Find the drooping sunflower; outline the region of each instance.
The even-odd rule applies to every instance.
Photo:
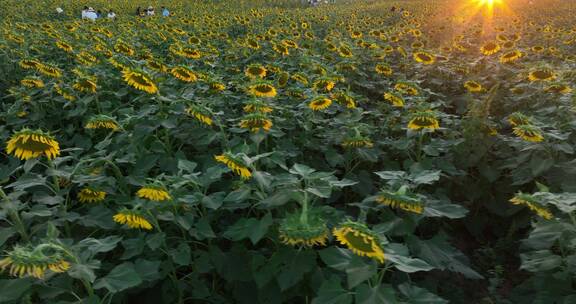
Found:
[[[104,115],[95,115],[90,118],[87,122],[85,126],[86,129],[107,129],[111,130],[116,131],[120,129],[120,126],[116,120],[112,117]]]
[[[391,208],[400,209],[410,212],[418,214],[422,214],[424,210],[424,207],[421,201],[415,196],[407,193],[407,187],[402,187],[397,191],[382,190],[378,195],[376,199],[377,202]]]
[[[427,52],[421,51],[417,52],[416,52],[413,54],[414,60],[420,63],[427,65],[433,64],[435,61],[435,56]]]
[[[253,174],[251,172],[241,159],[227,152],[220,155],[214,157],[216,161],[224,164],[225,165],[236,174],[238,175],[243,179],[250,179]]]
[[[72,91],[66,90],[59,84],[54,84],[53,88],[55,92],[59,95],[60,95],[65,99],[69,101],[73,101],[76,100],[76,97],[74,96]]]
[[[279,228],[279,234],[281,242],[287,245],[302,247],[324,246],[327,240],[329,231],[324,220],[320,217],[319,213],[311,210],[309,213],[303,216],[301,213],[295,213],[287,215],[282,221]]]
[[[259,83],[249,86],[248,91],[251,94],[257,97],[263,97],[272,98],[276,96],[277,94],[276,88],[270,84],[266,83]]]
[[[304,85],[308,85],[308,83],[309,83],[307,78],[304,74],[300,73],[296,73],[292,75],[291,78],[292,79]]]
[[[74,83],[72,87],[76,90],[80,92],[89,93],[95,93],[97,89],[97,85],[96,82],[91,79],[85,78],[81,78]]]
[[[273,110],[268,104],[262,101],[258,100],[252,100],[248,102],[247,102],[245,106],[243,108],[244,112],[249,113],[263,113],[263,114],[272,112]]]
[[[404,82],[400,82],[396,84],[395,84],[394,88],[395,90],[401,92],[399,93],[415,96],[419,94],[419,91],[417,87],[409,83]]]
[[[56,66],[44,63],[41,63],[36,66],[36,70],[46,76],[52,77],[55,78],[59,78],[63,75],[62,74],[61,70],[57,67]]]
[[[572,88],[569,86],[565,84],[554,84],[550,86],[548,86],[545,90],[545,92],[549,93],[564,94],[568,94],[572,92]]]
[[[338,53],[341,57],[348,58],[352,57],[353,55],[353,54],[349,47],[345,45],[341,45],[338,49]]]
[[[376,260],[381,263],[383,263],[385,259],[384,253],[379,240],[378,236],[363,224],[357,222],[347,221],[333,229],[333,234],[340,244],[347,246],[352,252],[360,256],[365,256]]]
[[[356,102],[353,97],[343,92],[340,92],[333,95],[332,96],[333,100],[334,100],[339,104],[349,109],[355,109],[356,107]]]
[[[213,81],[209,83],[210,89],[214,92],[220,92],[226,89],[226,85],[223,83],[215,81]]]
[[[43,155],[50,159],[54,159],[55,157],[60,155],[59,143],[50,135],[40,130],[23,129],[14,133],[8,141],[6,150],[8,154],[11,154],[22,160],[26,160],[39,157]]]
[[[308,105],[309,108],[314,111],[319,111],[323,110],[327,108],[332,104],[332,100],[326,97],[322,96],[317,96],[319,97],[314,98]]]
[[[281,88],[285,87],[287,84],[290,78],[290,74],[287,72],[281,72],[278,78],[278,86]]]
[[[184,66],[178,66],[171,69],[171,74],[176,78],[182,81],[190,83],[190,82],[194,82],[198,80],[198,75],[186,67]]]
[[[158,87],[154,83],[149,76],[141,72],[138,72],[127,69],[122,71],[123,76],[123,80],[129,85],[139,90],[146,92],[150,94],[156,94],[158,91]]]
[[[248,66],[245,70],[245,75],[252,79],[256,78],[260,78],[261,79],[265,77],[267,73],[267,69],[261,65],[259,64],[253,64]]]
[[[45,85],[43,81],[40,78],[28,76],[20,81],[21,84],[27,87],[32,88],[43,88]]]
[[[404,107],[404,100],[400,94],[397,94],[393,92],[386,92],[384,95],[384,99],[389,102],[395,107]]]
[[[415,130],[426,129],[434,131],[434,130],[439,129],[439,122],[436,113],[433,111],[428,110],[424,111],[419,111],[411,114],[411,118],[408,124],[408,129]]]
[[[165,187],[160,185],[154,184],[149,184],[151,185],[146,185],[140,188],[136,193],[137,197],[143,198],[154,201],[162,201],[171,200],[172,198],[171,196]]]
[[[479,83],[475,81],[473,81],[469,80],[471,81],[466,81],[464,84],[464,88],[465,88],[471,93],[476,93],[481,92],[484,90],[483,86]]]
[[[73,47],[69,44],[63,41],[58,41],[54,44],[60,49],[63,50],[68,53],[72,53],[73,51]]]
[[[515,61],[516,61],[523,56],[523,53],[521,51],[517,50],[514,50],[507,52],[500,57],[499,59],[500,63],[511,63]]]
[[[270,130],[273,125],[272,121],[268,117],[261,113],[254,113],[243,116],[239,124],[241,128],[248,129],[252,132],[257,132],[261,129],[267,132]]]
[[[507,120],[510,125],[515,126],[523,125],[527,125],[531,124],[531,118],[520,112],[514,112],[508,116]]]
[[[129,210],[124,208],[112,217],[114,221],[120,224],[126,225],[132,229],[139,229],[152,230],[153,228],[152,224],[139,212],[135,210]]]
[[[555,73],[551,70],[547,69],[539,69],[541,70],[536,70],[529,73],[528,79],[532,82],[539,81],[550,81],[556,78],[556,77]]]
[[[500,47],[497,43],[493,42],[487,42],[480,48],[481,53],[487,56],[492,55],[500,51]]]
[[[105,198],[107,193],[103,191],[96,190],[88,187],[84,187],[86,188],[81,189],[78,194],[77,196],[78,200],[82,203],[97,203],[103,201]]]
[[[135,53],[134,49],[129,45],[126,43],[122,41],[118,41],[114,46],[114,50],[118,53],[125,54],[123,55],[129,56],[133,56]]]
[[[277,53],[285,56],[289,55],[289,48],[286,46],[282,44],[273,44],[273,50]]]
[[[519,125],[513,128],[513,134],[514,134],[524,140],[530,142],[539,142],[543,141],[544,138],[541,131],[538,127],[531,125],[527,124],[525,125]]]
[[[17,246],[7,253],[6,257],[0,260],[0,271],[9,270],[9,274],[16,277],[22,277],[29,276],[39,279],[43,279],[47,271],[49,270],[55,273],[62,273],[68,271],[71,265],[66,259],[64,252],[57,247],[50,244],[41,244],[34,247],[29,245],[25,246]]]
[[[149,59],[146,64],[146,66],[158,72],[162,72],[163,73],[168,71],[168,68],[163,63],[156,60],[150,59]]]
[[[20,67],[21,67],[24,69],[37,69],[39,65],[41,65],[42,64],[38,61],[29,59],[21,59],[19,63]]]
[[[509,200],[512,204],[517,205],[523,205],[529,208],[533,212],[535,212],[539,216],[545,219],[549,220],[553,218],[553,215],[551,211],[545,207],[532,195],[519,192],[513,198]]]
[[[387,65],[377,64],[375,67],[375,69],[376,73],[387,76],[391,76],[393,72],[392,68],[391,67]]]
[[[334,88],[336,83],[333,79],[326,77],[322,77],[318,79],[313,83],[313,88],[318,91],[323,92],[329,92]]]
[[[191,106],[187,107],[185,111],[187,115],[194,118],[195,119],[199,122],[206,125],[211,126],[213,122],[212,118],[209,116],[209,112],[205,109],[199,106],[195,105],[189,105]]]
[[[345,148],[372,148],[374,145],[372,141],[368,138],[360,135],[356,135],[356,136],[348,138],[343,141],[341,145]]]

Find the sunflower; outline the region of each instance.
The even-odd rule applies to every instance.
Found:
[[[85,78],[84,78],[75,82],[72,87],[76,90],[80,92],[91,93],[95,93],[97,89],[97,85],[96,84],[93,80]]]
[[[497,43],[493,42],[487,42],[482,46],[480,50],[482,54],[487,55],[487,56],[490,55],[497,53],[500,49],[500,47]]]
[[[399,93],[415,96],[419,94],[419,92],[418,88],[411,84],[403,82],[398,82],[400,83],[395,84],[394,88],[395,90],[401,92]]]
[[[192,117],[198,121],[199,122],[206,125],[211,126],[213,122],[212,118],[210,117],[208,112],[207,110],[195,105],[190,105],[185,111],[188,116]]]
[[[202,57],[202,54],[200,50],[189,48],[183,48],[177,53],[181,56],[191,59],[198,59]]]
[[[556,76],[554,72],[550,70],[546,69],[541,69],[543,70],[537,70],[530,72],[528,77],[529,81],[533,82],[536,81],[550,81],[556,78]]]
[[[123,80],[129,85],[139,90],[146,92],[150,94],[155,94],[158,92],[158,88],[146,74],[140,72],[136,72],[128,69],[122,71],[123,76]]]
[[[386,190],[382,190],[378,195],[376,199],[377,202],[385,206],[393,208],[402,209],[402,210],[418,214],[422,214],[424,209],[423,205],[419,199],[414,196],[406,193],[406,187],[401,187],[398,191],[394,192]]]
[[[512,204],[517,205],[523,205],[527,207],[534,212],[539,216],[545,219],[549,220],[553,218],[553,214],[536,199],[536,198],[529,194],[521,193],[521,192],[516,194],[513,198],[509,200]]]
[[[278,78],[278,86],[282,88],[286,86],[290,78],[290,74],[287,72],[281,72]]]
[[[439,129],[439,122],[434,111],[428,111],[422,111],[416,112],[411,115],[411,119],[408,124],[408,129],[414,130],[427,129],[434,131],[434,130]]]
[[[261,79],[265,77],[267,73],[267,69],[261,65],[259,64],[252,64],[245,69],[245,75],[252,79],[256,78],[260,78]]]
[[[211,81],[209,85],[211,90],[214,91],[218,92],[222,91],[226,89],[226,85],[220,82],[217,82],[213,81],[212,83]]]
[[[295,41],[287,39],[285,39],[281,41],[282,45],[286,46],[287,47],[294,48],[298,48],[298,44]]]
[[[379,238],[367,227],[363,224],[356,222],[348,221],[341,224],[340,226],[333,229],[333,233],[340,244],[345,245],[354,253],[360,256],[364,256],[372,258],[383,264],[385,258],[384,253],[380,245]]]
[[[240,122],[240,127],[242,128],[251,130],[253,132],[258,132],[262,128],[265,132],[269,131],[273,125],[272,121],[264,115],[260,113],[252,113],[254,114],[249,114],[243,117]]]
[[[134,49],[132,47],[125,43],[120,41],[121,42],[117,42],[114,46],[114,50],[118,53],[125,54],[123,55],[129,56],[133,56],[135,53]]]
[[[332,104],[332,100],[328,98],[321,96],[317,96],[319,97],[314,98],[308,105],[309,108],[314,111],[319,111],[323,110],[327,108]]]
[[[91,66],[98,62],[98,61],[97,57],[85,51],[82,51],[76,55],[76,59],[82,64],[87,66]]]
[[[395,107],[403,107],[404,105],[404,100],[402,96],[393,92],[388,92],[384,94],[384,99],[389,102]]]
[[[520,112],[515,112],[511,114],[510,114],[506,121],[508,121],[510,125],[515,126],[523,125],[527,125],[531,124],[531,118],[527,116]]]
[[[499,60],[501,64],[502,63],[510,63],[516,61],[523,56],[523,53],[518,50],[512,50],[502,55]]]
[[[151,230],[154,228],[149,221],[142,215],[138,212],[134,210],[123,209],[112,217],[114,221],[120,224],[126,224],[129,228],[136,229],[140,229]]]
[[[162,201],[171,200],[172,198],[168,192],[165,187],[157,185],[146,185],[139,189],[136,194],[138,197],[143,198],[154,201]]]
[[[63,50],[68,53],[72,53],[73,51],[73,47],[69,44],[63,41],[58,41],[55,43],[58,48]]]
[[[39,130],[22,129],[12,135],[8,141],[6,150],[8,154],[12,154],[22,160],[26,160],[39,157],[39,156],[44,155],[49,159],[54,159],[55,157],[60,155],[59,143],[50,135]]]
[[[466,81],[464,84],[464,88],[465,88],[471,93],[475,93],[482,92],[484,89],[481,84],[475,81]]]
[[[89,188],[85,188],[81,189],[77,196],[79,201],[82,203],[97,203],[103,201],[105,198],[107,193],[103,191],[100,191]]]
[[[341,143],[342,147],[347,148],[372,148],[374,145],[372,141],[368,138],[359,135],[354,137],[346,139]]]
[[[308,85],[308,83],[309,83],[307,78],[304,74],[300,73],[296,73],[292,75],[291,78],[292,79],[304,85]]]
[[[435,56],[427,52],[419,51],[421,52],[415,52],[413,55],[415,61],[428,65],[433,64],[435,61]]]
[[[66,90],[62,88],[60,84],[54,84],[53,88],[56,93],[60,95],[65,99],[69,101],[73,101],[76,100],[76,97],[70,94],[73,92],[66,91]]]
[[[251,38],[246,40],[246,46],[254,50],[256,50],[260,49],[260,46],[257,40]]]
[[[545,48],[542,46],[536,45],[538,46],[533,46],[531,49],[532,51],[536,53],[540,53],[544,51]]]
[[[59,78],[63,75],[62,74],[61,70],[55,66],[49,64],[41,63],[40,64],[36,66],[37,71],[43,74],[43,75],[55,78]]]
[[[273,111],[273,109],[265,103],[261,101],[257,100],[253,100],[248,102],[247,103],[243,108],[244,112],[249,113],[269,113]]]
[[[375,69],[376,73],[387,76],[391,76],[393,72],[392,68],[390,66],[386,65],[377,64],[375,67]]]
[[[46,85],[44,83],[41,79],[34,77],[27,77],[23,79],[19,82],[23,85],[30,88],[42,88]]]
[[[155,60],[150,59],[146,61],[146,66],[158,72],[163,72],[161,73],[168,71],[168,69],[164,64],[160,62]]]
[[[513,128],[513,134],[514,134],[524,140],[530,142],[539,142],[543,141],[544,138],[540,129],[532,125],[519,125]]]
[[[273,44],[273,50],[279,54],[286,56],[289,55],[289,48],[286,46],[282,44]]]
[[[344,45],[343,45],[338,48],[338,53],[341,57],[348,58],[352,57],[353,55],[353,54],[349,47]]]
[[[329,78],[324,77],[317,80],[313,83],[313,88],[318,91],[326,92],[330,92],[335,86],[335,81]]]
[[[269,84],[265,83],[259,83],[257,84],[252,85],[248,88],[248,92],[253,95],[257,97],[263,97],[272,98],[276,96],[277,92],[275,87]]]
[[[24,69],[37,69],[40,64],[41,66],[41,63],[35,60],[25,59],[21,60],[20,59],[19,65]]]
[[[555,85],[548,86],[545,90],[545,92],[549,93],[564,94],[568,94],[572,92],[572,88],[564,84],[553,84]]]
[[[176,78],[182,81],[187,82],[194,82],[198,80],[198,76],[192,71],[186,67],[182,66],[181,66],[176,67],[171,69],[171,74]]]
[[[252,175],[251,171],[247,167],[244,162],[240,160],[236,157],[229,153],[223,153],[225,154],[218,155],[214,157],[216,161],[224,164],[236,174],[240,176],[243,179],[250,179]]]
[[[119,124],[118,124],[114,118],[104,115],[95,115],[89,119],[85,126],[86,129],[109,129],[115,131],[119,130],[120,128]]]
[[[71,265],[64,257],[64,253],[61,248],[50,244],[40,244],[35,247],[27,246],[17,246],[7,253],[7,256],[0,260],[0,271],[4,271],[9,268],[9,274],[16,277],[22,277],[29,276],[39,279],[43,279],[47,271],[49,270],[55,273],[62,273],[68,271]]]
[[[284,219],[282,221],[279,228],[279,234],[281,242],[287,245],[302,247],[325,246],[328,236],[328,229],[324,220],[319,216],[318,212],[311,212],[303,216],[301,213],[296,213],[290,214]]]
[[[349,109],[355,109],[356,107],[356,102],[352,97],[345,93],[341,92],[341,93],[334,94],[332,98],[339,104],[344,106]]]

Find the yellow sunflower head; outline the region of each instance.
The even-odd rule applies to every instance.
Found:
[[[534,195],[518,192],[513,198],[509,200],[513,205],[522,205],[526,207],[531,211],[535,213],[539,216],[545,219],[549,220],[553,218],[552,212],[541,203],[539,199],[537,199]]]
[[[411,114],[411,118],[408,124],[408,129],[413,130],[427,129],[433,131],[439,128],[439,122],[436,113],[433,111],[427,110],[425,111],[419,111]]]
[[[524,125],[519,125],[514,127],[513,130],[513,134],[517,136],[526,141],[535,143],[540,142],[544,140],[544,138],[541,131],[538,127],[532,125],[526,124]]]
[[[383,263],[385,259],[384,253],[379,240],[378,236],[363,224],[357,222],[347,221],[333,229],[333,234],[339,243],[346,246],[354,253],[360,256],[365,256],[376,260],[381,263]]]
[[[427,52],[421,51],[417,52],[416,52],[413,54],[414,60],[420,63],[427,65],[433,64],[435,61],[435,56]]]
[[[24,277],[28,276],[38,279],[43,279],[48,271],[56,273],[62,273],[67,271],[71,266],[67,259],[67,255],[61,246],[48,243],[44,243],[35,246],[29,245],[23,246],[17,245],[10,251],[8,251],[5,257],[0,259],[0,271],[7,271],[11,276],[18,277]]]
[[[407,193],[407,187],[402,187],[397,191],[382,190],[378,195],[376,199],[377,202],[385,206],[395,209],[400,209],[405,211],[414,213],[418,214],[422,214],[424,210],[424,207],[421,201],[415,196]]]
[[[528,79],[532,82],[539,81],[550,81],[555,79],[556,77],[555,73],[551,70],[547,69],[538,69],[540,70],[535,70],[529,73]]]
[[[484,89],[481,84],[475,81],[466,81],[464,84],[464,88],[465,88],[469,91],[467,92],[475,93],[482,92]]]
[[[132,229],[137,229],[152,230],[153,226],[145,216],[139,212],[135,210],[129,210],[125,208],[113,216],[113,220],[117,223],[125,225]]]
[[[55,157],[60,155],[59,143],[50,135],[40,130],[23,129],[13,134],[8,141],[6,150],[8,154],[11,154],[22,160],[26,160],[39,157],[43,155],[50,159],[54,159]]]
[[[188,82],[188,83],[197,81],[198,79],[198,75],[186,67],[182,66],[178,66],[176,67],[171,69],[171,74],[176,78],[184,82]]]
[[[216,161],[221,163],[225,165],[237,175],[246,180],[251,178],[252,174],[250,170],[244,162],[238,155],[234,155],[228,152],[218,155],[214,157]]]
[[[259,83],[249,86],[248,91],[248,92],[254,96],[258,97],[262,97],[271,98],[275,97],[277,94],[276,88],[270,84],[266,83]]]
[[[120,130],[120,126],[117,121],[113,118],[109,116],[103,115],[96,115],[91,117],[88,121],[85,126],[86,129],[106,129],[114,131]]]
[[[261,78],[259,79],[265,78],[267,73],[267,69],[263,66],[259,64],[253,64],[248,66],[245,70],[245,75],[252,79],[257,78]]]
[[[513,50],[503,54],[499,59],[500,63],[511,63],[516,61],[522,57],[523,55],[523,53],[521,51],[517,50]]]
[[[89,187],[84,187],[86,188],[81,189],[78,194],[77,196],[78,200],[82,203],[95,203],[102,202],[105,198],[107,193],[103,191],[96,190]]]
[[[150,94],[155,94],[158,92],[158,88],[151,79],[150,77],[142,72],[138,72],[127,69],[122,71],[123,79],[126,83],[136,89],[146,92]]]
[[[166,188],[162,185],[158,183],[153,184],[149,184],[142,187],[137,191],[136,195],[140,198],[142,198],[157,202],[171,200],[172,198]]]
[[[384,95],[384,99],[390,103],[395,107],[404,107],[404,100],[402,96],[393,92],[386,92]]]
[[[190,105],[185,109],[186,114],[202,124],[209,126],[211,126],[213,122],[213,121],[208,110],[199,106],[195,105]]]
[[[308,105],[309,108],[314,111],[319,111],[323,110],[327,108],[332,104],[332,100],[326,97],[322,96],[317,96],[319,97],[314,98]]]
[[[487,55],[487,56],[490,55],[497,53],[500,49],[500,47],[497,43],[493,42],[487,42],[482,46],[480,50],[482,54]]]

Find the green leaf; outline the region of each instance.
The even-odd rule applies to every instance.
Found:
[[[520,269],[524,269],[533,272],[542,272],[552,270],[558,267],[562,264],[562,257],[554,254],[549,250],[539,250],[520,255],[522,260],[522,264]]]
[[[250,238],[251,242],[255,245],[267,232],[269,228],[273,221],[270,213],[268,213],[260,220],[253,218],[243,218],[239,220],[233,225],[228,228],[224,233],[223,236],[234,241],[241,240],[245,238]]]
[[[135,261],[134,268],[141,278],[142,280],[147,281],[153,281],[159,279],[161,275],[160,269],[161,261],[152,261],[143,259],[139,259]]]
[[[71,277],[82,280],[85,280],[91,283],[95,282],[96,276],[94,271],[100,267],[100,261],[91,261],[88,263],[73,263],[69,271],[67,272]]]
[[[0,280],[0,303],[3,303],[20,299],[24,293],[28,291],[32,286],[32,280],[28,278],[22,279],[14,279]]]
[[[196,163],[183,159],[178,159],[178,166],[177,164],[178,169],[188,173],[193,173],[197,165]]]
[[[361,284],[356,290],[356,294],[355,298],[356,300],[355,304],[397,304],[396,295],[394,289],[391,285],[385,284],[380,285],[371,287],[366,284]]]
[[[351,304],[353,299],[351,294],[346,290],[342,288],[340,280],[336,276],[332,276],[330,279],[323,282],[318,292],[318,296],[313,299],[312,304]]]
[[[295,164],[289,171],[290,173],[299,175],[305,178],[306,178],[311,174],[316,171],[316,170],[305,165],[299,164]]]
[[[408,256],[408,250],[404,245],[396,243],[391,243],[384,248],[384,252],[386,252],[386,259],[394,263],[394,267],[401,271],[405,272],[410,273],[421,271],[429,271],[435,268],[424,261],[416,258],[412,258]]]
[[[418,288],[420,287],[413,286],[408,283],[405,283],[397,287],[408,299],[407,303],[414,304],[442,304],[449,303],[448,301],[423,288]]]
[[[0,228],[0,246],[4,245],[5,242],[16,233],[15,229],[11,227],[3,227],[5,228]]]
[[[302,280],[305,274],[311,271],[316,265],[316,255],[314,251],[301,251],[299,252],[293,251],[292,254],[283,256],[283,264],[284,264],[276,278],[279,285],[282,291],[283,291],[293,286]]]
[[[78,243],[78,246],[87,247],[84,249],[90,251],[93,255],[99,253],[107,252],[113,250],[122,239],[122,237],[118,236],[110,236],[103,239],[88,238],[83,240]]]
[[[104,277],[96,281],[94,285],[94,289],[100,289],[105,288],[112,293],[116,293],[132,287],[138,286],[142,283],[142,279],[136,271],[133,264],[129,262],[126,262],[117,266],[113,269]]]
[[[173,261],[178,265],[185,266],[189,265],[191,261],[191,250],[189,246],[185,243],[180,243],[178,247],[175,249],[170,251],[170,257],[171,255]]]
[[[146,244],[151,250],[155,250],[161,247],[165,241],[166,234],[162,232],[157,233],[151,234],[146,237]]]
[[[377,271],[377,267],[375,262],[369,260],[358,256],[352,253],[350,250],[337,247],[332,247],[320,251],[320,256],[323,262],[328,266],[335,269],[346,272],[347,276],[348,287],[353,288],[375,275]]]
[[[406,176],[406,172],[402,171],[381,171],[377,172],[373,172],[376,174],[381,178],[385,180],[397,180],[404,179]]]
[[[440,175],[441,171],[439,170],[425,170],[415,173],[410,174],[410,178],[414,184],[418,185],[425,184],[432,184],[440,179]]]

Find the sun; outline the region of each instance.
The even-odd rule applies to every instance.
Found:
[[[501,0],[478,0],[479,4],[483,6],[493,7],[495,4],[499,4],[503,1]]]

